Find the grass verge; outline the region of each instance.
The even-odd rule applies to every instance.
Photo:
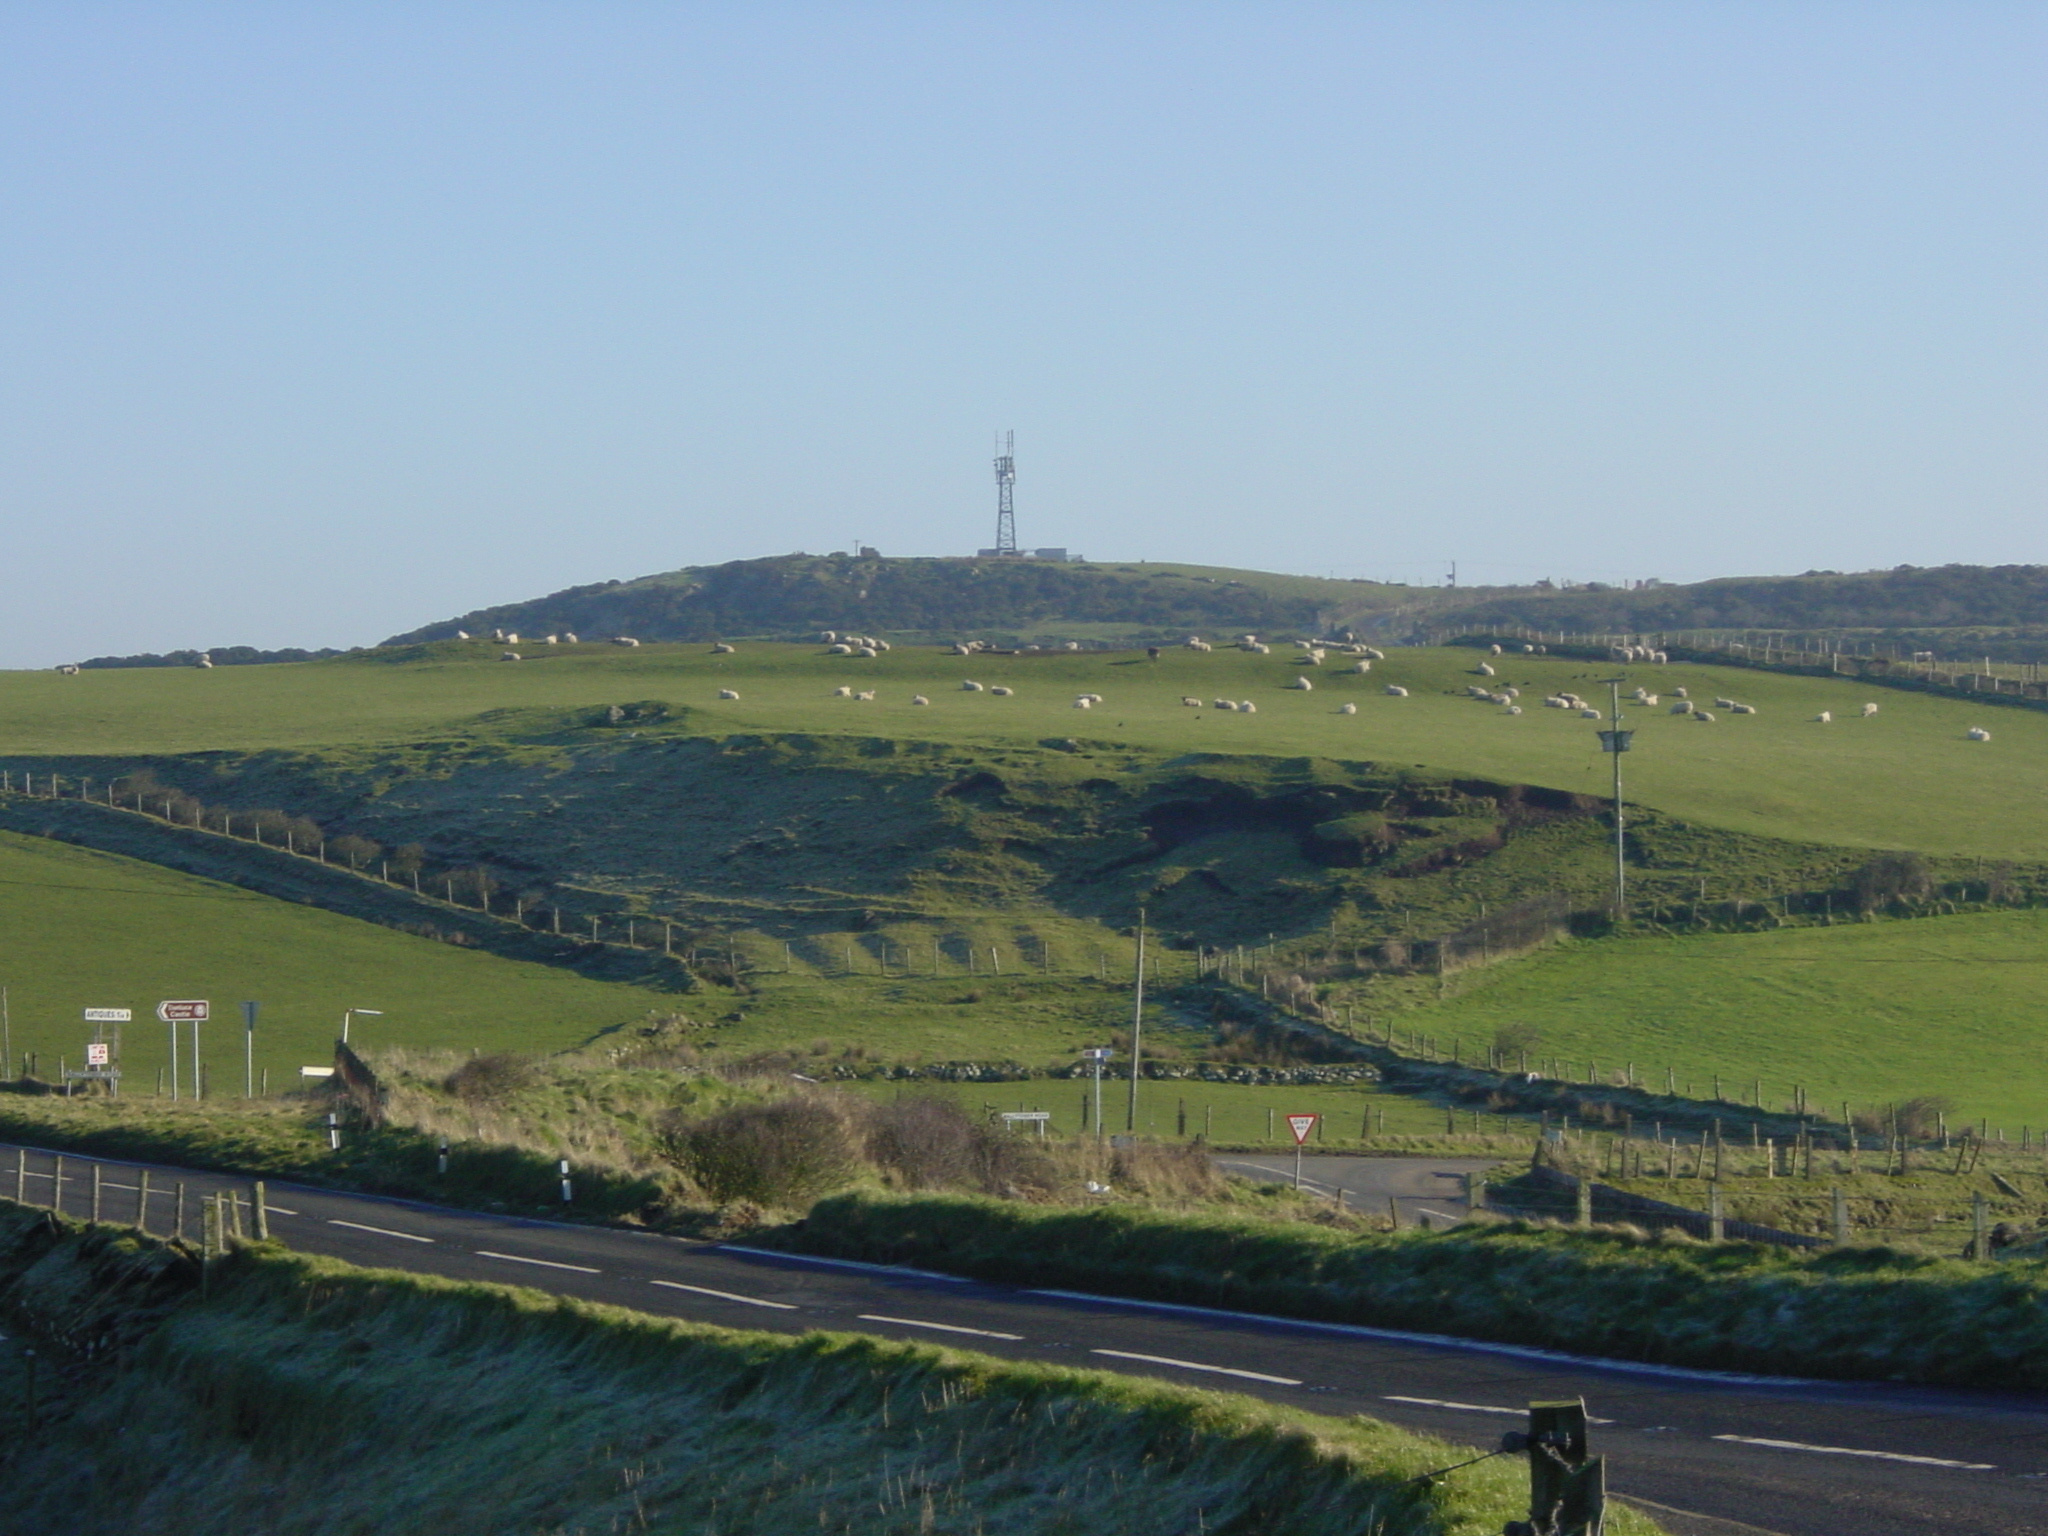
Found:
[[[64,1364],[53,1393],[48,1365],[35,1423],[23,1395],[8,1393],[10,1491],[0,1531],[150,1532],[509,1531],[926,1532],[1235,1531],[1250,1536],[1474,1536],[1499,1529],[1524,1494],[1521,1469],[1503,1460],[1421,1484],[1417,1475],[1465,1458],[1457,1448],[1362,1419],[1330,1420],[1231,1395],[849,1335],[739,1333],[507,1288],[364,1270],[266,1248],[240,1250],[199,1298],[191,1260],[153,1243],[17,1211],[0,1216],[0,1303]],[[1631,1536],[1655,1529],[1625,1510],[1608,1527]],[[20,1361],[9,1351],[0,1385],[19,1388]]]

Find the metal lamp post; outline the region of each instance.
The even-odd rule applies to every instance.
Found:
[[[347,1044],[349,1039],[350,1020],[355,1016],[383,1016],[382,1010],[378,1010],[359,1008],[352,1008],[345,1011],[343,1021],[341,1039],[343,1044]]]
[[[1611,755],[1613,764],[1613,801],[1615,867],[1614,886],[1614,916],[1617,924],[1624,922],[1626,913],[1625,824],[1622,793],[1621,754],[1630,750],[1634,731],[1623,729],[1619,701],[1619,686],[1622,679],[1609,679],[1611,694],[1610,728],[1598,732],[1603,750]]]

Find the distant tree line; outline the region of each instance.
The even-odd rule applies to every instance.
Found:
[[[292,647],[270,650],[239,646],[201,650],[179,650],[166,653],[142,653],[126,656],[106,656],[89,659],[79,664],[83,669],[102,669],[152,667],[195,667],[203,655],[217,666],[244,665],[312,661],[342,655],[343,651],[331,648],[312,650]]]

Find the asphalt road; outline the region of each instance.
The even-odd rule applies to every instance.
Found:
[[[1641,1504],[1681,1536],[2018,1536],[2048,1532],[2048,1396],[1713,1375],[1404,1334],[969,1282],[925,1273],[814,1260],[629,1232],[448,1210],[428,1205],[271,1184],[272,1234],[296,1248],[362,1264],[522,1285],[717,1324],[795,1332],[821,1328],[943,1343],[1003,1356],[1133,1372],[1200,1387],[1236,1390],[1320,1414],[1364,1414],[1477,1445],[1520,1423],[1528,1400],[1583,1396],[1596,1420],[1595,1449],[1609,1457],[1610,1489]],[[188,1230],[196,1232],[199,1194],[248,1183],[175,1169],[150,1168],[149,1230],[169,1231],[183,1183]],[[138,1165],[101,1162],[101,1219],[132,1223],[139,1199]],[[90,1214],[93,1161],[66,1155],[61,1205],[74,1216]],[[52,1201],[54,1158],[30,1152],[22,1192],[33,1205]],[[0,1196],[14,1196],[17,1157],[0,1148]]]
[[[1300,1188],[1333,1201],[1341,1194],[1347,1208],[1371,1214],[1391,1213],[1399,1225],[1448,1225],[1463,1219],[1467,1208],[1465,1177],[1498,1166],[1499,1159],[1384,1157],[1305,1153],[1300,1160]],[[1292,1153],[1218,1155],[1214,1161],[1225,1171],[1260,1181],[1293,1184],[1297,1165]]]

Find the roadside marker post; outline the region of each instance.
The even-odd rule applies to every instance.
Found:
[[[1525,1450],[1530,1464],[1531,1503],[1529,1521],[1508,1523],[1504,1536],[1600,1536],[1605,1522],[1605,1459],[1588,1455],[1587,1416],[1582,1399],[1530,1403],[1527,1435],[1504,1437],[1502,1450]]]
[[[573,1189],[570,1173],[570,1167],[568,1158],[559,1159],[561,1199],[566,1205],[572,1201]]]
[[[1287,1123],[1294,1140],[1296,1153],[1293,1185],[1298,1191],[1302,1181],[1303,1145],[1320,1120],[1320,1114],[1292,1114],[1287,1117]]]

